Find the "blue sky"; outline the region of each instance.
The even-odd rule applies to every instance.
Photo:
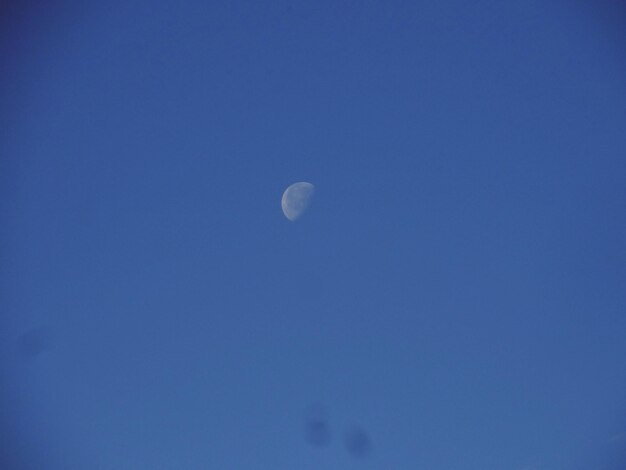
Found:
[[[579,2],[405,1],[217,2],[189,1],[64,2],[54,8],[28,7],[4,23],[0,151],[2,155],[2,310],[0,340],[4,448],[15,467],[54,469],[253,469],[614,470],[625,461],[626,373],[626,56],[610,11]],[[284,188],[297,181],[310,181],[317,189],[307,212],[293,224],[282,215],[280,201]],[[321,446],[310,438],[311,409],[325,437]],[[354,432],[366,439],[356,454]]]

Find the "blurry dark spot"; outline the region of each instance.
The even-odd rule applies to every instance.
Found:
[[[330,431],[329,426],[327,422],[322,420],[312,420],[307,423],[306,433],[307,439],[312,445],[320,447],[328,445],[330,441]]]
[[[345,434],[345,445],[347,450],[353,457],[360,458],[364,458],[370,454],[372,447],[370,438],[364,430],[359,428],[353,428]]]
[[[18,346],[19,352],[23,357],[32,358],[37,356],[51,349],[52,345],[52,338],[48,327],[36,327],[27,331],[20,336],[18,340]]]
[[[317,447],[325,447],[330,443],[331,437],[330,428],[325,411],[320,405],[315,405],[308,408],[305,418],[305,437],[310,444]]]

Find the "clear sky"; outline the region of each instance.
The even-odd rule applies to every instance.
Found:
[[[626,461],[626,54],[615,16],[623,11],[577,1],[355,0],[277,1],[126,1],[12,3],[3,20],[0,49],[1,290],[0,307],[1,449],[6,468],[83,470],[240,469],[619,470]],[[279,201],[286,187],[301,180],[317,187],[308,210],[293,223],[283,215]]]

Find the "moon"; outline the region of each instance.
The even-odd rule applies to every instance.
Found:
[[[284,215],[292,222],[298,219],[305,211],[309,205],[315,189],[313,184],[306,182],[298,182],[289,186],[284,192],[282,196],[281,205]]]

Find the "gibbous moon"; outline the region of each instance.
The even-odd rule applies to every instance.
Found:
[[[291,221],[294,221],[300,217],[308,207],[314,192],[315,188],[313,184],[306,182],[298,182],[289,186],[283,193],[281,204],[284,215]]]

